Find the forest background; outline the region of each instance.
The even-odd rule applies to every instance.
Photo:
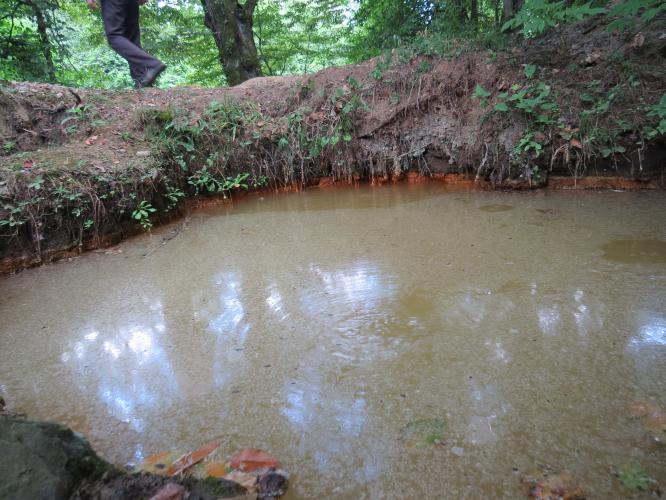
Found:
[[[263,76],[310,73],[329,66],[359,62],[404,45],[427,44],[429,48],[446,45],[448,39],[466,39],[486,48],[503,48],[509,43],[508,32],[519,28],[526,37],[532,37],[559,23],[575,22],[591,15],[609,11],[617,23],[641,13],[643,20],[649,21],[666,11],[666,2],[659,0],[632,0],[620,2],[594,1],[496,0],[247,0],[242,4],[234,0],[150,0],[142,9],[142,41],[147,51],[162,59],[170,67],[159,82],[162,87],[181,85],[220,86],[242,82],[248,75],[225,75],[225,57],[239,48],[237,39],[226,47],[221,26],[233,25],[237,32],[250,29],[256,52],[251,62]],[[124,88],[132,85],[125,61],[107,47],[99,10],[91,11],[84,0],[0,0],[0,80],[52,82],[77,87]]]

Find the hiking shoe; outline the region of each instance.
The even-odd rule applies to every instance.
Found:
[[[153,68],[149,68],[145,73],[141,79],[137,80],[135,84],[136,88],[140,88],[151,87],[155,82],[162,72],[166,69],[166,65],[160,63],[159,65]]]

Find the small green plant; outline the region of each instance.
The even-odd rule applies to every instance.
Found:
[[[167,202],[167,210],[171,210],[178,204],[181,199],[185,197],[185,193],[179,189],[175,188],[171,186],[167,185],[167,191],[165,195]]]
[[[242,173],[233,178],[229,178],[225,180],[224,189],[226,191],[233,189],[243,188],[244,189],[248,189],[248,185],[246,182],[250,174],[246,173]]]
[[[503,92],[498,95],[498,101],[495,106],[495,110],[499,112],[507,112],[513,109],[521,112],[527,115],[530,121],[530,126],[539,130],[546,126],[555,124],[554,112],[557,110],[557,105],[551,98],[551,92],[550,87],[541,82],[525,86],[515,85],[511,87],[512,93],[507,92]]]
[[[653,105],[648,107],[647,116],[655,118],[659,121],[655,126],[649,126],[645,128],[644,133],[648,140],[653,139],[661,135],[666,135],[666,93],[662,95],[662,96],[659,102]]]
[[[209,172],[209,165],[206,165],[192,175],[188,177],[188,184],[192,185],[195,189],[196,194],[207,191],[211,193],[216,192],[222,192],[223,181],[216,178],[210,170]]]
[[[381,56],[376,59],[375,67],[371,73],[370,72],[370,77],[375,80],[382,80],[384,77],[384,71],[390,68],[392,57],[392,52],[388,52]]]
[[[593,104],[591,108],[583,110],[581,113],[582,118],[594,115],[602,115],[608,112],[609,108],[620,92],[619,86],[614,86],[609,92],[597,99],[593,95],[588,92],[585,92],[581,94],[580,98],[583,103],[588,103]]]
[[[27,222],[27,218],[25,217],[23,213],[26,207],[30,202],[28,201],[21,201],[17,206],[9,205],[4,205],[4,209],[9,211],[9,218],[0,220],[0,228],[8,228],[13,229],[23,225]]]
[[[362,89],[362,85],[361,84],[357,79],[352,76],[350,76],[346,79],[347,83],[351,89],[352,90],[357,91]]]
[[[131,143],[134,141],[133,134],[130,132],[126,131],[122,131],[121,133],[120,131],[120,137],[123,142]]]
[[[264,175],[262,175],[252,179],[251,183],[253,188],[263,187],[267,185],[268,185],[268,178]]]
[[[478,99],[482,107],[486,107],[488,103],[488,99],[491,95],[491,93],[484,89],[481,85],[477,83],[474,91],[472,95],[472,99]]]
[[[514,151],[519,155],[522,153],[528,153],[532,150],[537,158],[541,154],[543,147],[541,143],[537,140],[533,132],[528,132],[519,140],[517,145],[515,146]]]
[[[197,195],[202,192],[215,193],[223,193],[239,188],[248,189],[247,180],[250,174],[246,173],[242,173],[233,178],[225,178],[221,176],[218,177],[209,170],[209,166],[205,166],[200,170],[196,172],[188,178],[188,183],[194,187]]]
[[[9,153],[15,148],[16,144],[14,141],[7,141],[3,142],[3,149],[5,153]]]
[[[44,182],[44,180],[42,176],[36,176],[32,181],[28,183],[28,188],[35,190],[40,190]]]
[[[61,126],[73,121],[73,123],[64,128],[64,132],[69,135],[76,133],[78,130],[78,123],[87,118],[92,118],[96,116],[97,112],[96,108],[88,103],[83,105],[78,105],[68,109],[64,112],[68,115],[60,122]],[[102,122],[97,125],[101,125],[105,123],[104,121],[99,119],[93,121]]]
[[[525,64],[524,67],[524,74],[527,79],[531,79],[534,75],[536,73],[537,67],[536,65],[530,64]]]
[[[429,61],[423,60],[418,64],[417,71],[420,74],[424,74],[429,72],[432,68],[432,66]]]
[[[156,212],[156,210],[148,201],[142,200],[137,207],[132,213],[132,218],[140,223],[140,224],[145,231],[149,230],[153,225],[150,219],[150,214]]]

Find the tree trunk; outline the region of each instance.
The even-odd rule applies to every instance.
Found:
[[[42,10],[39,5],[32,0],[24,0],[24,3],[31,8],[37,25],[37,29],[40,37],[40,44],[45,60],[47,69],[48,79],[49,82],[55,82],[56,80],[55,67],[52,54],[52,46],[48,35],[46,19]]]
[[[470,19],[475,27],[478,23],[478,16],[479,12],[478,7],[478,0],[471,0],[471,6]]]
[[[503,0],[503,20],[507,21],[520,11],[523,5],[524,0]]]
[[[211,31],[218,49],[220,62],[223,68],[229,86],[233,86],[260,75],[260,66],[253,34],[253,15],[257,0],[248,0],[242,5],[236,0],[201,0],[205,14],[205,24]]]

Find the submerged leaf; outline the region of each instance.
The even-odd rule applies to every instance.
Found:
[[[158,475],[165,476],[167,475],[167,471],[171,466],[178,455],[172,451],[166,451],[164,452],[156,453],[146,458],[142,464],[138,468],[138,470]]]
[[[260,449],[243,449],[231,459],[231,467],[242,471],[247,472],[266,467],[280,467],[280,463],[276,458]]]
[[[194,451],[184,454],[173,463],[167,470],[167,475],[174,476],[182,473],[205,458],[218,448],[220,443],[216,441],[213,441]]]
[[[440,443],[445,438],[446,422],[442,419],[434,418],[432,419],[423,419],[414,421],[409,423],[403,428],[401,432],[408,444],[419,446],[426,446]]]
[[[523,480],[529,487],[528,495],[531,498],[546,500],[584,500],[585,496],[579,486],[573,484],[569,476],[566,472],[554,472],[548,465],[542,465],[539,470],[525,476]]]
[[[629,405],[629,409],[630,413],[634,418],[638,418],[643,429],[649,433],[655,438],[659,440],[666,440],[666,409],[650,402],[636,401]]]
[[[645,470],[639,465],[633,465],[619,472],[618,478],[622,485],[629,489],[636,491],[643,491],[647,490],[652,480]]]
[[[218,461],[212,461],[204,464],[206,475],[209,477],[218,478],[223,478],[228,473],[227,469],[224,464]]]

